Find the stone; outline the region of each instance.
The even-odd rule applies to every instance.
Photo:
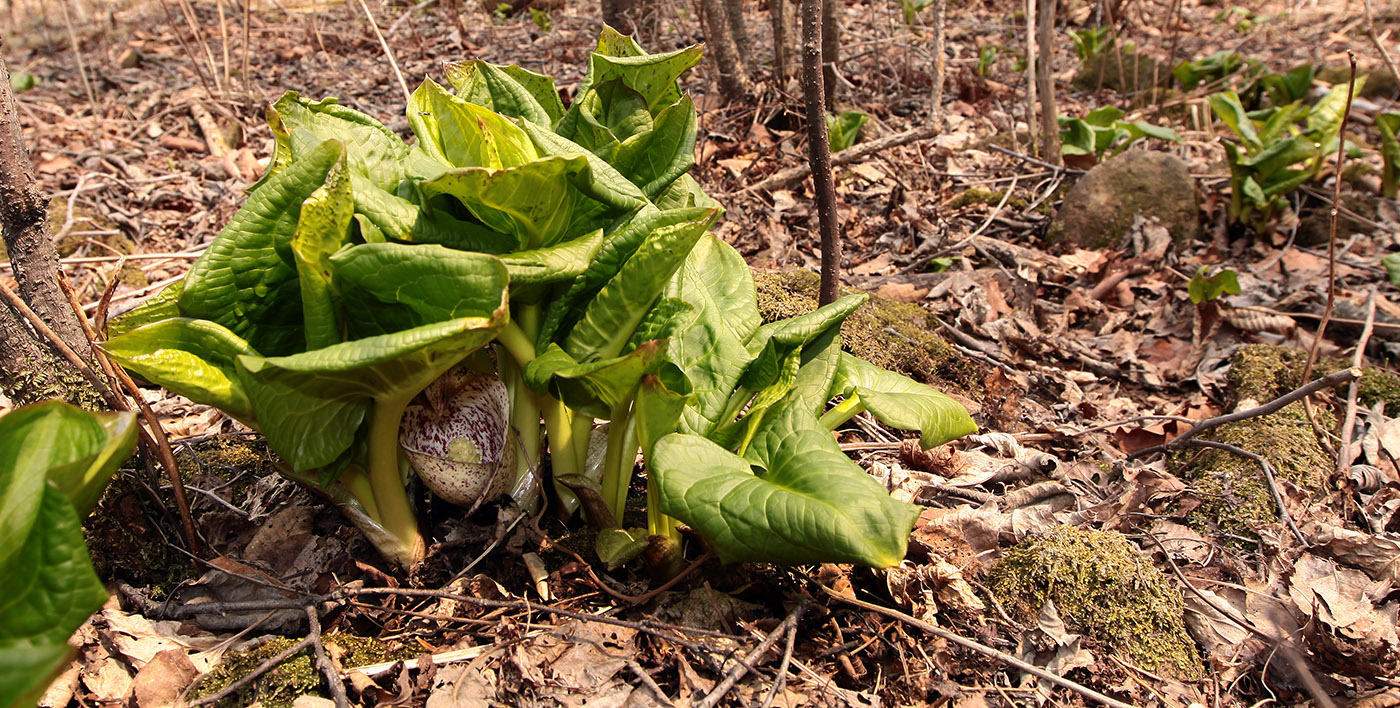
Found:
[[[1054,244],[1065,243],[1084,248],[1111,248],[1120,245],[1139,213],[1145,219],[1154,219],[1167,229],[1176,246],[1199,238],[1200,231],[1198,199],[1194,183],[1183,160],[1167,153],[1146,151],[1128,151],[1093,168],[1073,186],[1058,210],[1046,234],[1047,242]]]

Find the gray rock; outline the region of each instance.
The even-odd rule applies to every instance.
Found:
[[[1168,231],[1177,245],[1196,239],[1200,235],[1199,208],[1195,186],[1183,160],[1163,152],[1129,151],[1094,167],[1076,183],[1062,203],[1046,234],[1049,243],[1066,243],[1085,248],[1117,247],[1133,224],[1135,215],[1158,220]]]

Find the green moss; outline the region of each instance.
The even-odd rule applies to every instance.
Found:
[[[323,679],[314,666],[312,651],[308,646],[246,686],[214,704],[218,708],[238,708],[259,703],[266,708],[289,708],[298,696],[308,694],[321,695]],[[253,649],[227,655],[217,667],[200,679],[190,698],[196,699],[216,693],[249,673],[266,661],[291,648],[298,641],[288,638],[276,638]]]
[[[920,305],[872,296],[868,302],[846,319],[842,329],[842,348],[847,351],[877,366],[903,374],[920,382],[932,384],[973,397],[982,392],[981,371],[933,331],[938,325]],[[816,310],[819,275],[809,271],[754,272],[759,312],[766,323]],[[844,287],[841,294],[859,292]]]
[[[1006,196],[1006,190],[999,190],[995,191],[976,188],[969,188],[947,202],[943,205],[945,209],[954,210],[971,205],[978,204],[996,207]],[[1027,202],[1022,198],[1013,196],[1006,200],[1006,207],[1016,210],[1022,210],[1027,206]]]
[[[1029,537],[1010,549],[989,575],[990,589],[1007,608],[1025,622],[1034,623],[1046,601],[1053,601],[1061,617],[1072,630],[1105,644],[1132,663],[1150,671],[1167,671],[1189,681],[1202,677],[1201,658],[1184,625],[1182,597],[1165,578],[1121,533],[1080,529],[1063,524],[1044,536]]]
[[[1295,388],[1301,370],[1306,360],[1306,355],[1296,349],[1264,344],[1250,344],[1240,347],[1231,357],[1231,366],[1227,376],[1231,399],[1237,402],[1244,401],[1267,402]]]
[[[1211,449],[1185,452],[1174,456],[1173,461],[1185,465],[1181,475],[1190,482],[1203,503],[1188,516],[1188,524],[1202,530],[1218,530],[1248,538],[1257,537],[1252,527],[1279,521],[1277,505],[1261,468],[1255,461],[1228,451]],[[1249,419],[1220,427],[1211,438],[1263,456],[1273,467],[1276,479],[1289,481],[1305,493],[1313,495],[1322,489],[1333,464],[1319,444],[1301,404],[1296,402],[1274,414]],[[1331,428],[1336,423],[1329,412],[1315,407],[1314,412],[1323,428]]]
[[[342,667],[350,669],[393,661],[410,661],[416,658],[419,653],[408,647],[393,647],[383,640],[342,633],[335,633],[325,636],[324,641],[328,644],[337,647],[343,652],[339,660]]]

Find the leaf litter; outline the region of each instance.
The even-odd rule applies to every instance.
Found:
[[[617,597],[643,594],[655,585],[634,569],[608,573],[568,548],[568,529],[552,521],[433,508],[435,548],[407,585],[445,588],[443,597],[346,596],[325,607],[326,644],[355,701],[368,705],[975,705],[1083,704],[1090,699],[920,632],[916,625],[824,596],[815,585],[898,609],[1135,705],[1252,705],[1264,698],[1291,704],[1399,705],[1400,489],[1393,396],[1380,391],[1359,409],[1361,464],[1337,474],[1328,451],[1308,469],[1322,484],[1281,483],[1280,493],[1307,544],[1297,543],[1268,499],[1250,505],[1244,482],[1209,486],[1187,474],[1201,450],[1141,460],[1134,453],[1173,441],[1198,421],[1269,401],[1301,384],[1295,353],[1263,385],[1238,380],[1243,344],[1308,350],[1324,305],[1329,263],[1325,243],[1304,243],[1287,214],[1270,234],[1245,236],[1226,226],[1222,158],[1203,103],[1184,96],[1178,152],[1201,188],[1207,235],[1175,248],[1160,224],[1139,220],[1118,248],[1046,248],[1038,238],[1072,177],[1004,153],[1028,153],[1020,76],[1007,58],[980,72],[980,46],[1010,47],[1021,36],[1005,11],[963,7],[950,18],[949,97],[941,134],[838,170],[850,284],[925,310],[925,327],[957,353],[957,368],[927,367],[922,379],[971,400],[987,434],[926,452],[860,417],[841,430],[840,443],[898,498],[924,505],[905,562],[885,570],[706,564],[675,587],[635,606]],[[95,304],[107,280],[120,276],[117,310],[182,274],[266,166],[270,143],[257,100],[243,100],[238,78],[211,95],[179,41],[187,36],[137,6],[120,6],[111,19],[131,32],[123,38],[93,18],[76,18],[86,55],[131,48],[144,63],[99,63],[101,104],[85,110],[61,27],[22,4],[10,62],[42,80],[18,98],[41,185],[77,208],[56,210],[53,228],[75,238],[63,253],[81,301]],[[150,400],[193,463],[186,471],[202,533],[221,556],[195,570],[163,559],[174,531],[167,492],[135,470],[105,512],[149,532],[108,542],[149,544],[140,561],[108,567],[115,600],[72,639],[81,655],[41,704],[177,705],[200,674],[280,632],[298,638],[309,630],[294,601],[339,589],[401,586],[365,543],[305,490],[253,470],[268,458],[220,413],[148,388]],[[709,91],[714,68],[705,64],[688,81],[703,115],[696,178],[730,210],[717,231],[759,268],[815,268],[814,211],[804,182],[753,192],[744,186],[803,160],[799,123],[782,87],[766,84],[755,105],[725,104]],[[353,4],[295,7],[255,6],[251,63],[260,91],[333,95],[373,116],[394,117],[396,99],[376,43]],[[513,18],[461,28],[434,10],[374,5],[408,75],[430,74],[442,60],[529,61],[571,90],[597,23],[589,7],[552,8],[553,31]],[[869,113],[877,136],[926,120],[923,40],[904,29],[893,8],[848,7],[846,33],[885,52],[853,53],[840,100]],[[1400,217],[1391,201],[1377,204],[1337,259],[1338,313],[1321,344],[1324,356],[1349,357],[1362,328],[1368,291],[1380,293],[1368,361],[1395,355],[1399,318],[1377,258],[1400,244]],[[1345,48],[1370,55],[1359,7],[1256,8],[1250,21],[1274,31],[1254,53],[1279,71],[1305,60],[1336,67]],[[1128,9],[1124,34],[1163,56],[1199,57],[1236,43],[1237,26],[1209,6],[1187,5],[1173,21],[1164,2]],[[1103,625],[1118,612],[1148,612],[1179,619],[1201,660],[1152,667]],[[1099,534],[1131,571],[1111,598],[1099,573],[1118,566],[1093,544],[1056,579],[1045,543],[1072,533]],[[1190,277],[1202,265],[1235,270],[1242,292],[1198,305],[1186,298]],[[294,603],[276,610],[164,618],[199,603]],[[1122,97],[1105,90],[1061,94],[1062,113],[1073,116]],[[377,662],[352,662],[337,633],[382,643]],[[808,597],[795,632],[759,657],[751,654]],[[201,117],[242,132],[219,157]],[[1241,480],[1260,481],[1254,462],[1212,450]],[[193,7],[208,42],[220,42],[213,8]],[[1057,39],[1057,80],[1069,86],[1073,61]],[[119,275],[116,255],[118,234],[136,245]],[[1089,579],[1087,607],[1059,596]],[[1369,189],[1379,160],[1367,156],[1357,185]],[[740,664],[753,664],[722,696],[712,694]],[[1318,401],[1341,417],[1344,391]],[[1034,570],[1033,580],[1005,581],[1013,566]],[[1070,22],[1087,27],[1089,7],[1073,7]],[[250,696],[277,694],[270,674]],[[871,340],[902,341],[881,323]],[[1359,103],[1358,127],[1378,110]],[[1367,99],[1392,111],[1394,94]],[[235,454],[209,456],[209,439]],[[1391,380],[1379,367],[1363,383]]]

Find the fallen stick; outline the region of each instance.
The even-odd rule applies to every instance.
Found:
[[[840,152],[832,154],[830,163],[833,167],[845,165],[858,161],[887,149],[907,144],[932,137],[939,132],[937,126],[930,124],[922,127],[858,144]],[[811,173],[811,165],[805,164],[782,170],[743,190],[742,192],[769,191],[805,177]]]

